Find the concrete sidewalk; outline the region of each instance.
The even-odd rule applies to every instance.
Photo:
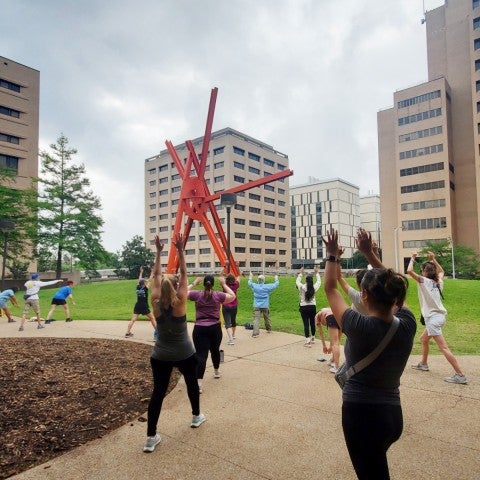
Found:
[[[356,478],[345,446],[341,425],[341,392],[326,364],[316,361],[322,354],[318,341],[312,348],[303,348],[303,337],[283,333],[261,334],[259,338],[251,339],[251,332],[239,327],[237,331],[237,342],[235,346],[222,345],[226,362],[221,366],[222,378],[216,381],[209,359],[200,408],[209,418],[198,430],[190,428],[190,407],[183,379],[165,400],[159,422],[159,432],[163,439],[152,454],[142,453],[146,432],[145,422],[134,421],[99,439],[12,478],[18,479],[111,480],[159,478],[163,480],[242,479],[312,479],[316,478],[352,480]],[[402,437],[389,451],[391,479],[473,480],[480,478],[480,357],[460,356],[460,361],[470,382],[467,386],[448,384],[442,378],[451,374],[450,366],[442,356],[433,356],[429,361],[431,372],[415,371],[408,366],[402,378],[401,392],[404,417],[404,431]],[[26,323],[24,332],[18,332],[18,323],[10,324],[1,322],[0,337],[15,337],[26,336],[124,339],[127,322],[95,321],[55,322],[38,331],[34,323]],[[139,341],[151,344],[152,330],[149,322],[137,322],[133,329],[135,337],[124,341]],[[418,361],[418,357],[413,357],[409,365]]]

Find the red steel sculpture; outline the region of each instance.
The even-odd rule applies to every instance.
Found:
[[[183,237],[186,245],[192,225],[195,220],[201,222],[220,262],[224,267],[224,273],[227,273],[227,260],[229,261],[230,271],[233,275],[238,276],[240,272],[231,252],[228,260],[228,243],[215,207],[214,203],[224,193],[237,193],[293,175],[293,170],[285,170],[264,177],[211,195],[204,175],[208,154],[215,107],[218,90],[215,86],[211,93],[205,131],[200,160],[196,153],[192,142],[188,140],[185,144],[189,153],[185,165],[180,159],[171,141],[167,140],[165,144],[182,180],[182,185],[173,234],[173,238],[183,230]],[[167,273],[177,273],[179,265],[179,260],[176,249],[170,249],[167,267]],[[214,226],[206,215],[210,212]],[[192,164],[197,175],[192,176]]]

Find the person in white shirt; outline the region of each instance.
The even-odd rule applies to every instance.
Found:
[[[302,278],[304,274],[304,268],[302,267],[299,274],[297,275],[296,286],[299,292],[300,301],[299,308],[300,314],[303,322],[305,339],[304,346],[309,348],[314,343],[316,330],[315,326],[316,304],[315,295],[321,285],[321,278],[317,267],[314,268],[314,274],[316,278],[316,282],[314,284],[312,275],[307,275],[305,279],[306,283],[302,284]]]
[[[25,305],[19,329],[19,331],[23,331],[25,321],[31,307],[36,314],[37,322],[37,329],[45,328],[41,321],[38,291],[43,287],[63,282],[62,278],[50,281],[40,281],[38,273],[31,274],[31,279],[24,284],[26,291],[24,295]]]

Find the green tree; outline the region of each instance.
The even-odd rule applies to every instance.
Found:
[[[154,260],[154,253],[146,247],[143,237],[137,235],[133,237],[131,241],[127,241],[122,247],[120,257],[122,268],[126,269],[128,273],[128,278],[138,278],[140,267],[148,267],[144,273],[147,274]]]
[[[0,218],[14,223],[14,228],[8,232],[7,243],[7,253],[6,264],[8,268],[14,275],[17,278],[32,259],[34,255],[34,247],[37,237],[37,212],[36,208],[37,192],[33,183],[26,189],[18,189],[15,180],[15,173],[11,168],[0,167]],[[3,244],[5,234],[0,235],[1,245]]]
[[[72,163],[72,159],[78,150],[69,147],[69,142],[67,137],[61,134],[56,143],[50,145],[51,152],[44,151],[40,153],[42,162],[39,195],[39,242],[41,247],[54,253],[56,258],[56,264],[55,268],[57,277],[61,276],[64,253],[79,259],[88,270],[95,270],[97,262],[103,258],[104,249],[100,241],[101,229],[103,221],[99,213],[101,206],[99,198],[94,195],[90,188],[90,181],[85,175],[86,171],[84,164],[76,165]]]
[[[474,249],[461,245],[454,245],[453,250],[453,259],[455,267],[455,276],[458,278],[471,279],[478,278],[480,273],[480,262],[479,257]],[[428,259],[427,255],[429,251],[434,253],[438,261],[444,270],[446,275],[453,276],[452,247],[448,240],[434,242],[428,242],[423,249],[419,252],[420,262]]]

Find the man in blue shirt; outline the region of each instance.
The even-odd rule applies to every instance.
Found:
[[[66,318],[66,322],[71,322],[72,320],[69,313],[69,307],[67,301],[69,297],[72,301],[72,304],[75,305],[73,298],[72,287],[74,283],[73,281],[68,281],[66,286],[61,287],[53,296],[51,304],[51,308],[47,315],[45,323],[51,323],[51,317],[57,306],[59,305],[63,306],[65,312]]]
[[[8,323],[12,323],[16,321],[12,317],[7,305],[8,299],[12,302],[14,306],[19,306],[15,296],[15,292],[18,291],[18,287],[15,286],[11,289],[7,289],[0,293],[0,311],[3,309],[8,319]]]
[[[260,314],[264,315],[263,316],[267,333],[271,333],[271,327],[269,305],[269,300],[271,292],[276,289],[279,285],[278,275],[275,275],[273,283],[265,284],[265,279],[264,275],[258,275],[258,283],[253,283],[253,275],[250,271],[248,286],[252,289],[254,298],[254,320],[252,337],[255,338],[259,336],[259,328]]]

